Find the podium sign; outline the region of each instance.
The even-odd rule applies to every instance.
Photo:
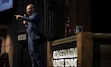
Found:
[[[18,41],[25,40],[26,40],[26,34],[22,34],[18,35]]]
[[[25,30],[20,31],[16,32],[18,33],[18,41],[25,41],[27,39],[27,35]]]
[[[56,67],[77,67],[77,47],[73,48],[71,48],[59,50],[53,51],[53,66]]]

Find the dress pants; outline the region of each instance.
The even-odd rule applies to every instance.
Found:
[[[41,64],[40,56],[38,55],[40,55],[38,51],[38,44],[39,46],[37,38],[36,40],[32,40],[30,39],[32,38],[28,37],[28,44],[29,54],[31,59],[32,65],[32,67],[42,67],[42,62]]]

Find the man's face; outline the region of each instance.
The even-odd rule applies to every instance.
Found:
[[[26,11],[27,15],[31,15],[33,11],[32,7],[31,6],[27,6],[26,9]]]

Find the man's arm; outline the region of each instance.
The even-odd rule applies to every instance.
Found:
[[[22,19],[27,21],[30,22],[34,22],[39,20],[40,19],[39,15],[35,13],[36,14],[34,14],[30,17],[23,16]]]
[[[16,18],[17,19],[21,18],[22,19],[29,22],[39,21],[40,19],[39,14],[34,14],[30,17],[19,15],[14,15]]]
[[[22,15],[14,15],[18,21],[19,18],[23,18],[23,16]],[[27,27],[28,22],[25,20],[23,20],[23,24]]]
[[[23,18],[23,16],[21,15],[13,15],[17,18],[15,19]]]

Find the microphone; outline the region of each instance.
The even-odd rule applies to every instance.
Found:
[[[27,24],[24,23],[28,22],[24,20],[23,21],[24,25],[25,24],[25,27],[27,27]],[[26,17],[26,14],[24,14],[24,17]]]
[[[26,17],[26,14],[24,14],[24,17]]]

